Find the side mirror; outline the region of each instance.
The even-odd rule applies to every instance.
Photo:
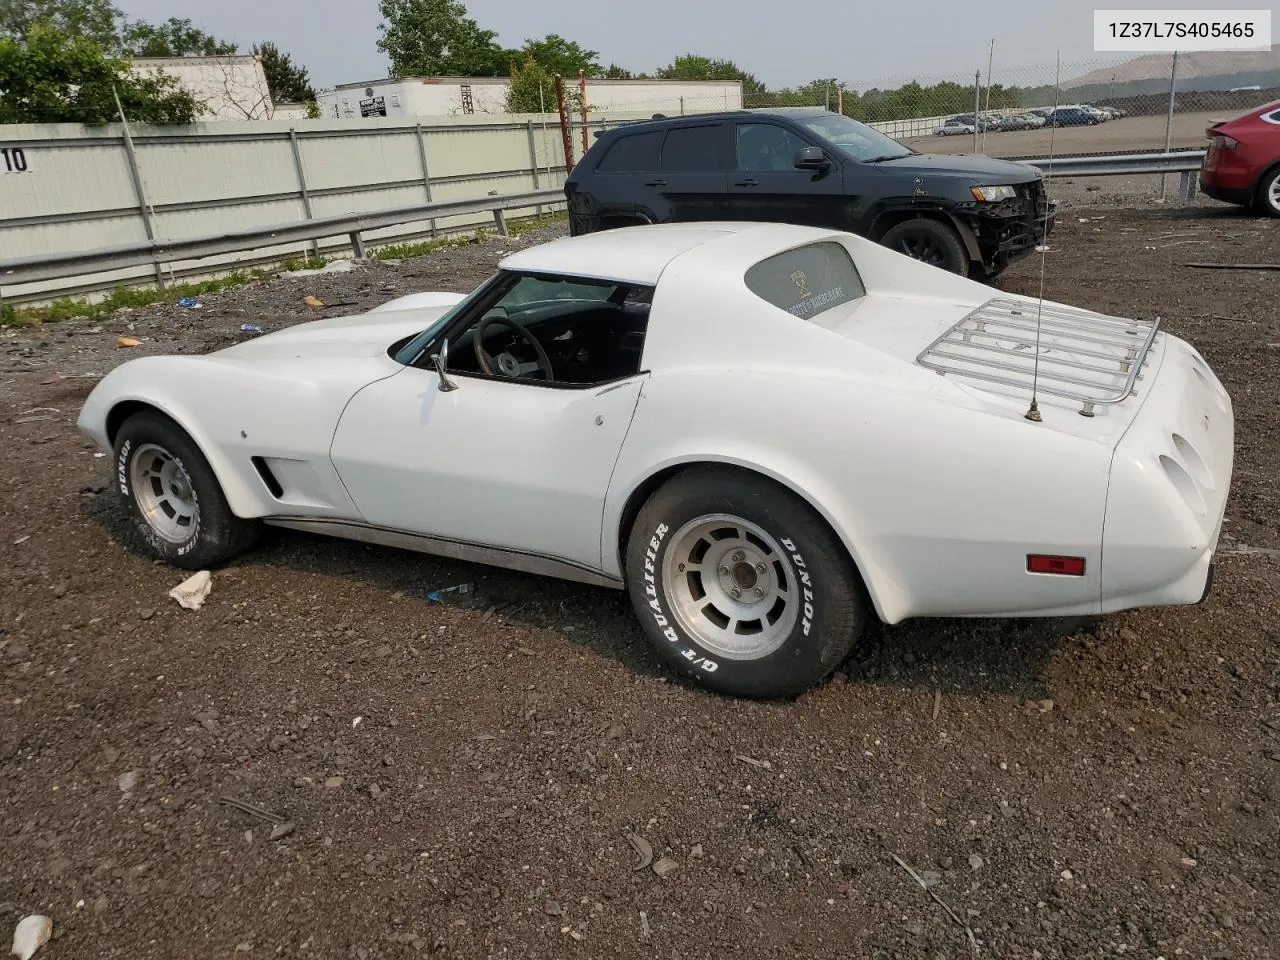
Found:
[[[821,148],[812,146],[801,149],[796,158],[794,166],[798,169],[807,170],[827,170],[831,164]]]
[[[432,357],[433,364],[439,378],[439,391],[448,392],[458,389],[457,385],[447,377],[447,365],[449,345],[447,337],[442,343],[441,351]]]

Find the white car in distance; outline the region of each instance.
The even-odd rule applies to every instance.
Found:
[[[627,228],[554,241],[507,256],[494,276],[467,296],[430,292],[397,299],[365,314],[305,323],[202,356],[149,356],[122,364],[98,383],[81,410],[80,428],[113,456],[118,489],[156,553],[179,567],[199,569],[226,562],[249,547],[260,522],[488,563],[628,590],[645,634],[675,669],[724,694],[765,697],[793,695],[824,679],[845,658],[872,618],[1091,616],[1133,607],[1198,603],[1207,593],[1232,470],[1234,421],[1229,397],[1200,354],[1151,320],[1115,317],[994,291],[845,232],[782,224],[694,223]]]

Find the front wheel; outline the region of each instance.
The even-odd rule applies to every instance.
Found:
[[[844,659],[864,631],[869,604],[856,568],[829,527],[798,497],[770,482],[731,468],[696,468],[677,475],[653,494],[637,516],[626,550],[628,590],[644,631],[664,659],[686,677],[717,691],[735,696],[766,698],[796,696],[828,676]]]
[[[888,230],[880,240],[881,244],[905,255],[964,277],[969,275],[970,261],[961,239],[954,229],[939,221],[923,217],[918,217],[900,223]]]
[[[121,427],[115,439],[116,478],[120,494],[126,502],[142,535],[158,556],[179,568],[199,570],[227,561],[247,549],[256,537],[256,524],[233,515],[211,466],[191,438],[171,419],[151,410],[132,415]]]
[[[1257,205],[1260,211],[1270,217],[1280,217],[1280,166],[1266,174],[1259,186],[1257,197]]]

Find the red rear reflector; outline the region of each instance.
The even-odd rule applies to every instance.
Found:
[[[1027,573],[1048,574],[1071,576],[1083,576],[1085,572],[1085,559],[1080,557],[1055,556],[1047,555],[1027,555]]]

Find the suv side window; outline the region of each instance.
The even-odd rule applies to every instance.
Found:
[[[722,127],[718,125],[704,125],[698,126],[673,128],[668,131],[662,148],[661,170],[665,172],[712,172],[724,170],[724,163],[721,148]]]
[[[652,171],[658,168],[659,151],[663,135],[660,130],[620,137],[609,149],[598,165],[597,170],[602,173],[621,172],[637,172]]]
[[[780,171],[793,171],[798,152],[810,144],[784,127],[766,123],[739,123],[736,130],[736,170],[747,172]]]

